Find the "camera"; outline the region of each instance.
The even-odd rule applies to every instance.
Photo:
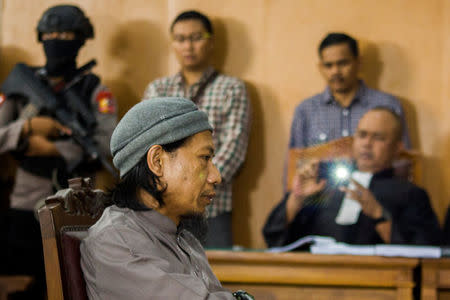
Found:
[[[354,167],[351,161],[345,160],[324,160],[319,162],[318,169],[318,180],[324,179],[327,180],[327,184],[331,186],[345,186],[350,183],[351,175],[354,169]]]

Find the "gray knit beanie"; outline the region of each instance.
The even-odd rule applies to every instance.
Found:
[[[193,102],[187,99],[174,97],[162,97],[142,101],[131,108],[123,117],[115,129],[111,138],[110,147],[114,165],[120,172],[121,178],[134,167],[153,145],[163,145],[178,141],[185,138],[206,130],[212,131],[212,128],[208,121],[207,114],[199,110]]]

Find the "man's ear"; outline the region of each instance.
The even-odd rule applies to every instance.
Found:
[[[356,59],[356,62],[358,73],[359,76],[362,71],[362,61],[359,55],[358,57],[354,58]]]
[[[207,58],[210,59],[214,55],[215,41],[214,35],[211,35],[208,40],[207,51]]]
[[[404,144],[402,140],[401,140],[397,142],[394,150],[395,154],[395,156],[398,156],[402,150],[406,149],[405,148]]]
[[[322,60],[320,57],[319,60],[317,64],[317,67],[321,76],[326,80],[327,79],[324,66],[323,65]]]
[[[210,46],[210,51],[214,50],[216,41],[215,39],[215,35],[211,35],[210,39],[210,43],[209,48]]]
[[[147,163],[148,167],[156,176],[161,177],[163,174],[163,168],[162,155],[164,151],[162,147],[159,145],[154,145],[148,150],[147,155]]]

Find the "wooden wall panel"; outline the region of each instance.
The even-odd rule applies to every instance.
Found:
[[[414,147],[425,154],[424,184],[431,194],[434,207],[441,220],[450,198],[450,157],[450,111],[446,108],[450,95],[450,3],[446,0],[382,0],[378,1],[362,0],[321,1],[309,0],[227,0],[78,0],[77,4],[85,10],[95,26],[96,38],[88,42],[80,54],[80,63],[95,57],[99,63],[95,70],[111,88],[119,100],[121,115],[140,98],[147,83],[155,78],[177,71],[178,67],[170,48],[168,27],[173,19],[180,11],[193,8],[204,12],[212,18],[216,31],[216,51],[213,64],[227,73],[244,79],[248,85],[253,107],[253,123],[248,157],[235,186],[234,222],[237,244],[255,247],[264,247],[261,232],[266,216],[282,195],[282,176],[290,125],[294,108],[301,100],[322,90],[325,85],[317,69],[317,46],[326,33],[332,31],[346,31],[360,41],[363,65],[361,75],[370,86],[389,92],[399,97],[406,110]],[[1,20],[0,79],[4,77],[18,60],[40,65],[43,61],[43,55],[35,36],[35,26],[42,12],[49,6],[63,1],[49,0],[3,0]]]

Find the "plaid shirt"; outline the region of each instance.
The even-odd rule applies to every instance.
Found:
[[[291,128],[291,132],[289,144],[289,148],[300,148],[312,146],[354,134],[360,119],[367,111],[375,107],[381,106],[390,108],[402,118],[404,128],[403,137],[403,141],[406,147],[410,149],[410,141],[402,107],[398,100],[394,96],[367,87],[363,81],[360,81],[360,86],[352,102],[349,107],[342,107],[338,102],[334,100],[329,87],[323,92],[305,100],[298,105],[295,112]]]
[[[210,206],[208,206],[209,217],[214,217],[222,213],[231,211],[232,207],[232,180],[238,169],[244,161],[247,149],[249,129],[250,111],[248,98],[246,88],[243,82],[236,78],[219,74],[214,80],[207,85],[202,94],[196,103],[201,110],[207,113],[210,122],[214,129],[213,137],[216,150],[216,154],[213,161],[219,170],[222,177],[222,183],[216,186],[216,197]],[[210,66],[203,74],[199,81],[186,89],[185,83],[181,72],[169,77],[160,78],[149,84],[144,94],[144,100],[154,97],[176,96],[180,97],[191,98],[195,95],[199,87],[215,70]]]

